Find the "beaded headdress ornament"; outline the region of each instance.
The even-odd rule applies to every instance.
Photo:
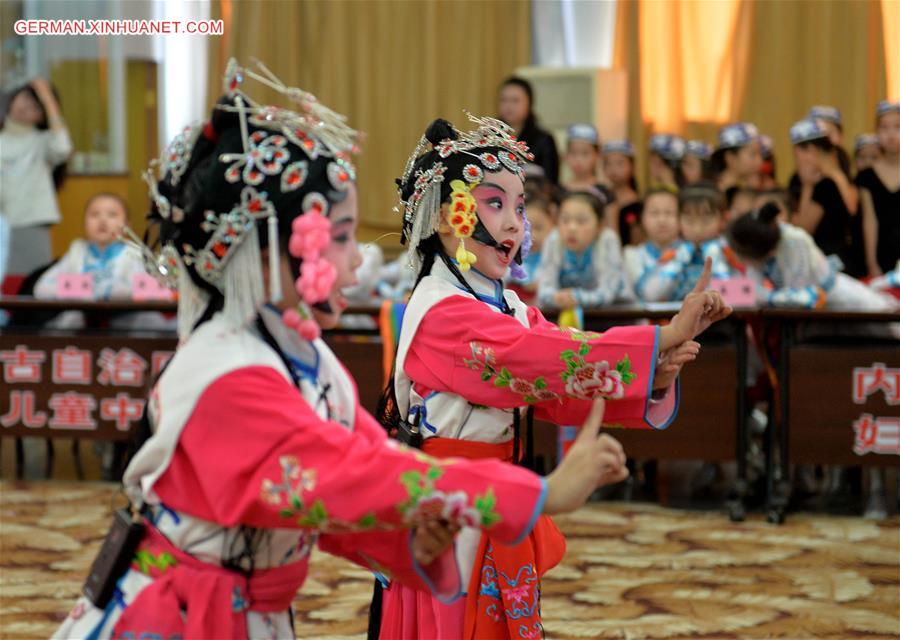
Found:
[[[440,222],[441,202],[441,187],[448,170],[448,161],[452,156],[465,155],[472,159],[461,168],[461,178],[450,181],[450,206],[448,222],[461,242],[455,256],[462,271],[468,270],[475,257],[465,249],[464,239],[473,236],[479,228],[476,203],[471,191],[483,180],[485,171],[498,171],[505,168],[525,180],[524,166],[535,159],[525,142],[516,139],[511,128],[502,121],[489,117],[478,117],[466,111],[469,121],[478,126],[473,130],[466,132],[453,128],[456,139],[445,139],[433,147],[423,135],[406,163],[402,177],[398,179],[400,204],[394,210],[404,212],[402,242],[407,245],[408,265],[418,272],[422,260],[417,251],[420,242],[435,233]],[[429,145],[438,157],[430,167],[415,169],[421,158],[429,152]],[[415,175],[414,188],[407,199],[403,200],[403,191]],[[527,254],[530,241],[526,219],[526,236],[521,252]],[[484,229],[475,239],[481,241],[492,240]]]
[[[229,211],[205,211],[201,220],[185,221],[185,214],[159,191],[159,180],[176,187],[189,166],[194,146],[201,135],[212,137],[211,123],[189,126],[174,138],[158,160],[153,161],[144,175],[156,211],[161,218],[176,224],[199,224],[206,242],[201,246],[164,244],[157,255],[128,230],[128,237],[141,251],[148,271],[166,285],[179,289],[179,334],[185,336],[206,307],[209,296],[192,282],[185,267],[192,267],[196,274],[223,294],[225,317],[239,326],[254,318],[260,305],[265,301],[257,222],[266,219],[269,254],[269,300],[277,303],[281,297],[278,215],[268,192],[257,188],[268,178],[279,175],[278,188],[282,194],[301,189],[307,178],[309,164],[320,159],[327,160],[327,179],[334,192],[346,191],[357,175],[349,157],[356,152],[359,134],[345,123],[346,118],[318,102],[315,96],[296,87],[286,86],[258,60],[255,70],[245,69],[231,58],[224,73],[224,90],[230,104],[219,104],[216,108],[237,113],[240,126],[242,152],[221,154],[218,158],[228,184],[243,184],[239,199]],[[320,254],[330,240],[329,201],[323,194],[312,190],[302,200],[301,213],[294,221],[288,251],[303,262],[296,286],[305,303],[313,304],[326,299],[335,278],[334,269]],[[297,111],[255,103],[241,89],[245,78],[250,78],[280,93],[296,106]],[[286,324],[299,325],[296,312],[284,314]],[[288,149],[289,142],[300,150],[306,158],[298,160]],[[309,319],[308,309],[302,308],[300,313]]]

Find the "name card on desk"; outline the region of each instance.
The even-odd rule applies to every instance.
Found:
[[[57,279],[57,283],[56,298],[64,300],[79,299],[77,300],[93,299],[94,295],[93,286],[93,277],[89,274],[60,274]]]
[[[752,307],[756,306],[755,284],[750,278],[742,277],[724,279],[713,279],[710,284],[710,289],[719,292],[725,302],[732,307]]]
[[[148,274],[141,273],[133,274],[132,281],[132,299],[136,301],[157,300],[173,300],[176,294],[170,289],[162,285],[154,278]]]

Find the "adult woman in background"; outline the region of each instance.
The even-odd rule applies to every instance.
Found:
[[[25,275],[52,260],[50,226],[61,221],[55,192],[61,181],[63,167],[73,148],[69,134],[63,121],[59,104],[49,83],[40,77],[11,93],[0,133],[0,215],[4,216],[11,229],[10,253],[7,268],[8,274]]]
[[[538,120],[533,110],[534,104],[533,89],[529,81],[513,76],[506,79],[500,87],[498,98],[498,113],[500,118],[514,129],[517,139],[526,143],[534,157],[532,162],[542,168],[547,179],[556,187],[559,183],[559,158],[555,140],[551,134],[539,126]]]

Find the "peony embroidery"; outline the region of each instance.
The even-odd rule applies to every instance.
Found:
[[[532,381],[523,378],[515,377],[505,366],[497,369],[495,355],[491,348],[483,347],[480,343],[472,341],[470,345],[472,359],[463,359],[464,365],[468,368],[479,372],[482,382],[493,382],[494,386],[500,388],[507,387],[514,393],[521,396],[526,404],[531,404],[542,401],[558,399],[559,395],[549,389],[545,380],[541,375]]]
[[[401,474],[400,481],[407,490],[408,498],[398,508],[406,524],[418,524],[430,520],[444,520],[464,526],[477,527],[489,527],[502,520],[495,510],[496,498],[491,487],[484,494],[476,496],[472,507],[468,503],[468,495],[462,491],[448,493],[435,489],[435,483],[445,472],[439,465],[431,465],[424,473],[420,471],[408,471]]]
[[[585,358],[591,351],[590,340],[601,335],[567,328],[566,333],[576,340],[579,348],[562,351],[560,357],[567,367],[559,376],[565,384],[565,396],[588,400],[600,397],[608,399],[619,399],[624,397],[626,389],[638,376],[631,369],[630,359],[627,354],[612,367],[608,361],[587,362]],[[544,377],[540,376],[532,380],[515,376],[505,367],[498,365],[494,351],[475,341],[470,342],[471,358],[463,358],[463,364],[469,369],[478,372],[482,381],[500,388],[507,387],[527,404],[560,399],[560,394],[550,389]]]
[[[603,361],[596,363],[587,363],[563,374],[563,378],[566,382],[566,394],[572,396],[584,399],[591,399],[599,396],[609,399],[618,399],[624,397],[625,389],[621,373],[617,370],[611,370],[607,361]]]
[[[638,377],[631,370],[630,357],[626,354],[612,369],[607,361],[587,362],[584,358],[591,352],[590,333],[570,329],[569,333],[573,338],[581,343],[577,350],[567,350],[560,353],[560,358],[566,365],[566,369],[560,376],[566,385],[566,394],[573,397],[590,400],[599,397],[607,399],[619,399],[625,396],[625,387]]]

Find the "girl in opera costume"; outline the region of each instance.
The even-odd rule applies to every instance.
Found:
[[[709,273],[667,327],[621,327],[602,334],[564,330],[545,320],[537,309],[525,306],[512,291],[503,289],[502,280],[508,269],[516,270],[530,249],[523,188],[523,165],[531,159],[527,146],[513,138],[503,122],[470,116],[476,129],[464,133],[442,119],[431,124],[414,151],[398,184],[404,216],[403,238],[418,279],[403,319],[394,372],[378,413],[384,424],[405,440],[421,442],[422,450],[433,456],[519,461],[518,417],[534,408],[537,417],[559,424],[579,424],[588,416],[593,398],[606,398],[606,420],[623,427],[665,428],[674,417],[677,393],[674,383],[681,366],[695,357],[700,346],[692,338],[730,312],[717,294],[704,291]],[[394,582],[382,593],[381,638],[480,638],[541,637],[540,577],[561,560],[565,549],[564,538],[549,518],[540,517],[531,533],[514,546],[468,525],[458,535],[455,543],[466,597],[449,604]]]
[[[573,461],[546,479],[499,461],[441,461],[393,442],[359,403],[354,381],[319,336],[320,329],[335,326],[346,303],[340,290],[355,284],[355,271],[361,260],[355,238],[358,216],[354,166],[356,132],[306,91],[285,86],[264,67],[243,69],[232,59],[226,71],[225,92],[207,123],[185,129],[164,152],[157,175],[147,174],[154,206],[151,218],[159,232],[160,255],[141,245],[147,267],[179,288],[180,346],[150,395],[148,417],[150,432],[126,470],[123,483],[135,509],[136,547],[115,553],[127,563],[124,571],[105,571],[104,553],[98,555],[82,597],[57,632],[56,638],[283,638],[295,635],[290,604],[305,578],[313,545],[442,598],[453,598],[461,589],[450,535],[463,523],[490,530],[497,540],[510,543],[526,537],[541,514],[577,509],[596,487],[625,478],[624,455],[617,441],[597,434],[604,407],[598,402]],[[241,89],[246,77],[278,90],[296,104],[297,112],[255,103]],[[117,536],[109,535],[103,549],[116,549]]]

